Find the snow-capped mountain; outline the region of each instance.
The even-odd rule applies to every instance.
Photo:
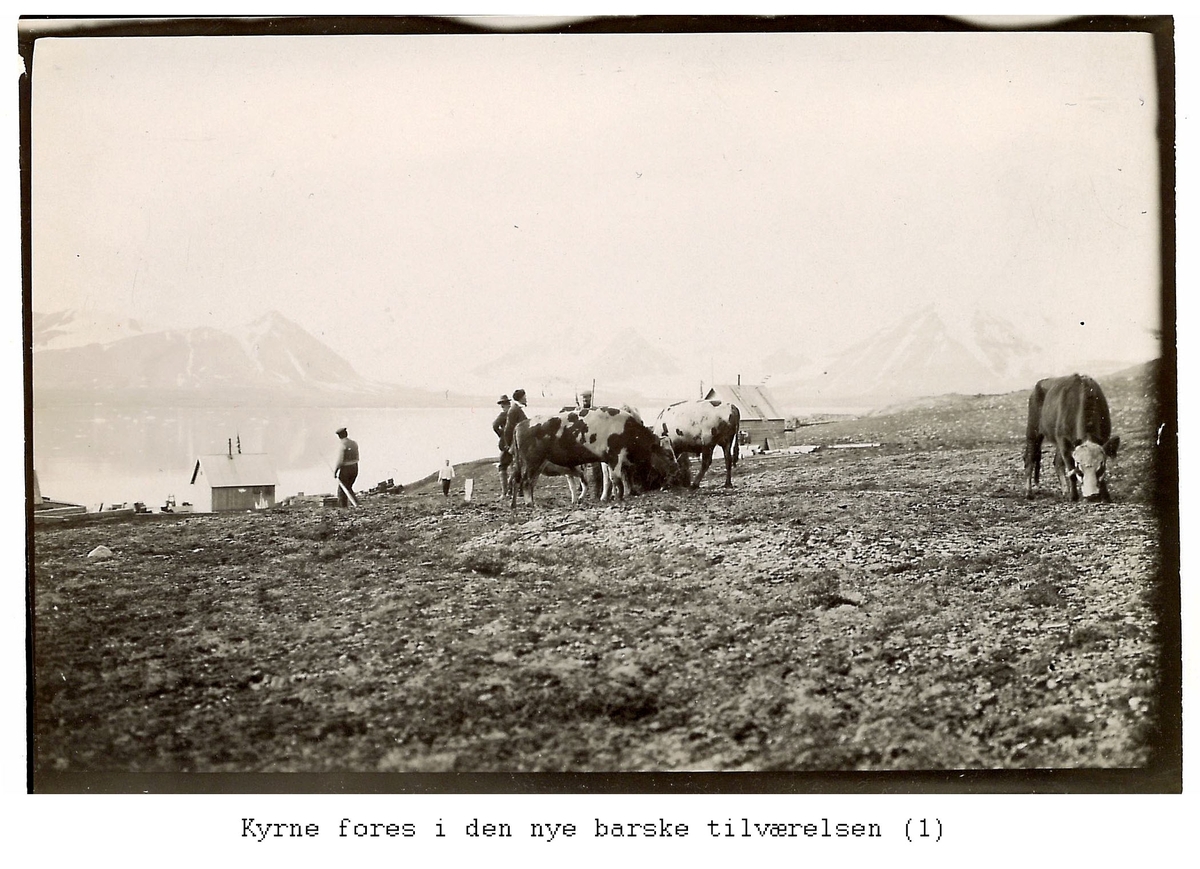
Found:
[[[155,403],[205,403],[237,401],[332,403],[447,403],[449,396],[372,382],[360,377],[348,362],[315,337],[277,312],[271,312],[245,325],[226,330],[207,327],[139,332],[101,343],[89,339],[112,332],[106,328],[97,329],[94,315],[69,312],[35,316],[33,374],[35,398],[121,399]]]
[[[1130,362],[1064,361],[1052,345],[1032,338],[1001,315],[978,309],[957,310],[929,304],[876,332],[869,338],[812,365],[807,371],[771,382],[774,394],[786,406],[833,404],[874,404],[899,399],[955,393],[971,394],[1004,392],[1028,387],[1039,378],[1066,372],[1063,366],[1077,365],[1095,375],[1103,374]]]
[[[722,346],[723,364],[717,373],[704,358],[691,358],[662,341],[651,341],[630,328],[599,347],[590,342],[527,343],[472,371],[472,391],[509,392],[518,385],[545,404],[568,403],[595,379],[598,402],[655,406],[699,394],[702,381],[733,382],[732,371],[745,375],[742,382],[767,384],[778,404],[785,408],[881,405],[904,399],[950,393],[998,393],[1027,388],[1042,377],[1079,370],[1099,376],[1138,361],[1065,358],[1049,328],[1018,327],[1001,314],[977,308],[928,305],[906,315],[845,350],[819,358],[785,345],[759,359],[760,350],[752,342]],[[803,334],[796,334],[794,348],[807,347]]]
[[[262,376],[283,383],[304,383],[315,386],[334,387],[371,388],[370,384],[358,375],[347,361],[306,331],[277,312],[272,311],[246,325],[229,331]]]

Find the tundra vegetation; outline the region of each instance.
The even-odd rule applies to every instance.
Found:
[[[257,514],[143,517],[123,523],[35,529],[33,540],[34,703],[32,725],[34,774],[61,771],[449,771],[872,770],[1142,766],[1151,763],[1162,716],[1160,625],[1176,579],[1164,575],[1164,546],[1152,469],[1157,422],[1151,382],[1139,375],[1104,384],[1123,446],[1111,475],[1112,505],[1069,503],[1051,484],[1025,499],[1022,454],[1027,394],[946,398],[859,419],[831,421],[797,430],[801,442],[824,446],[811,454],[741,456],[730,491],[712,479],[703,488],[648,492],[618,505],[571,506],[560,485],[546,486],[538,510],[501,501],[492,464],[459,465],[459,478],[474,477],[474,501],[445,500],[432,477],[397,495],[365,497],[359,511],[296,506]],[[833,444],[867,442],[880,447],[838,450]],[[86,558],[102,543],[112,558]]]

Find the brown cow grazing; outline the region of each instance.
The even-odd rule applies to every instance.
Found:
[[[678,476],[678,465],[650,431],[629,413],[614,408],[600,407],[560,413],[553,416],[535,418],[522,423],[515,429],[514,460],[511,496],[514,507],[518,491],[524,492],[526,503],[533,505],[536,482],[547,462],[569,468],[600,462],[611,470],[611,483],[600,500],[609,500],[613,489],[622,500],[627,489],[632,495],[635,484],[645,490],[671,485]]]
[[[1066,377],[1043,379],[1036,384],[1030,396],[1024,460],[1027,483],[1027,498],[1033,498],[1033,486],[1040,481],[1042,439],[1049,438],[1054,446],[1054,464],[1064,496],[1076,502],[1082,494],[1087,501],[1111,501],[1106,479],[1106,461],[1117,454],[1119,437],[1111,435],[1111,422],[1108,404],[1100,386],[1089,377],[1074,374]]]
[[[697,454],[701,455],[701,469],[691,487],[698,488],[711,463],[715,447],[720,445],[725,456],[726,472],[725,488],[732,488],[731,473],[739,457],[738,435],[740,424],[740,412],[737,406],[715,399],[678,402],[666,408],[658,415],[653,430],[655,434],[668,441],[676,457],[685,456],[680,465],[686,469],[686,454]]]

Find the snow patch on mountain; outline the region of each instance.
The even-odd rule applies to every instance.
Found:
[[[89,314],[67,311],[35,316],[34,395],[111,396],[116,392],[131,400],[162,401],[172,400],[218,402],[240,395],[271,401],[353,402],[439,405],[451,400],[449,396],[369,381],[358,375],[347,361],[305,330],[277,312],[271,312],[247,324],[227,330],[206,327],[135,332],[127,325],[104,324]],[[92,340],[116,335],[115,341]]]

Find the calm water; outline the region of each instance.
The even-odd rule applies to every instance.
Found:
[[[298,493],[332,493],[336,488],[331,470],[339,448],[335,431],[344,424],[362,449],[357,489],[365,490],[388,478],[407,485],[436,471],[448,457],[454,465],[499,454],[491,423],[500,409],[494,405],[480,408],[203,408],[181,407],[144,408],[97,406],[35,407],[33,425],[34,463],[43,496],[83,504],[94,510],[100,504],[141,501],[156,511],[170,494],[179,502],[196,500],[190,481],[197,455],[226,453],[228,439],[240,439],[243,453],[269,453],[277,472],[276,500]],[[528,408],[529,416],[559,411],[555,408]],[[818,409],[804,409],[805,413],[825,412]]]
[[[364,490],[387,478],[406,485],[435,471],[447,457],[454,464],[498,454],[491,426],[499,407],[434,409],[324,408],[144,408],[88,406],[84,407],[34,407],[33,444],[34,462],[43,496],[96,507],[100,503],[143,501],[156,511],[170,494],[180,501],[196,501],[189,483],[197,455],[226,453],[228,439],[240,436],[242,451],[270,453],[278,474],[276,499],[299,493],[333,492],[332,466],[339,443],[334,431],[343,424],[361,447],[361,462],[357,488]]]

